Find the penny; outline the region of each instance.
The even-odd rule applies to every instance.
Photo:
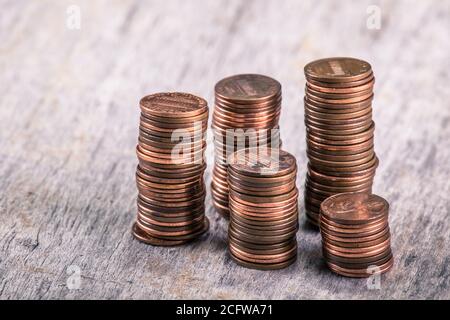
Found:
[[[322,88],[338,89],[341,88],[347,89],[352,88],[363,86],[371,81],[375,81],[375,77],[371,71],[367,77],[359,80],[348,82],[335,82],[317,81],[311,78],[308,78],[308,84],[310,84],[318,86]]]
[[[146,96],[140,100],[140,106],[143,113],[147,113],[164,117],[175,117],[179,118],[192,117],[201,114],[207,110],[207,102],[203,99],[187,93],[181,93],[175,92],[173,93],[159,93]]]
[[[215,93],[218,97],[236,102],[245,103],[249,104],[254,101],[262,101],[270,99],[279,94],[281,90],[281,86],[279,82],[269,77],[256,74],[242,74],[225,78],[218,82],[215,87]]]
[[[343,57],[335,57],[333,58],[329,58],[317,60],[307,64],[304,68],[305,76],[318,81],[329,82],[349,82],[361,80],[369,76],[372,71],[371,65],[365,61],[353,58]]]
[[[325,86],[323,82],[316,82],[311,79],[307,82],[307,86],[316,91],[327,93],[331,93],[344,94],[364,91],[365,90],[370,89],[374,86],[375,79],[373,75],[366,78],[362,79],[363,82],[351,82],[352,85],[340,84],[337,86],[333,87],[329,84],[325,84]]]
[[[370,273],[368,268],[364,269],[363,269],[359,272],[355,272],[351,269],[346,269],[330,263],[327,265],[331,268],[330,269],[339,274],[344,276],[358,278],[362,278],[371,276],[375,274],[380,274],[384,273],[388,271],[392,268],[393,264],[393,258],[387,262],[376,269],[372,268],[370,268],[371,272]]]
[[[332,196],[324,201],[321,206],[321,210],[324,215],[334,221],[338,221],[343,223],[348,222],[354,223],[355,222],[368,222],[376,219],[383,215],[386,215],[389,209],[389,205],[386,200],[376,195],[361,193],[346,193]]]
[[[271,264],[266,264],[252,263],[245,260],[243,260],[231,254],[231,256],[236,263],[246,268],[261,270],[276,270],[285,268],[289,266],[295,262],[297,258],[297,256],[295,256],[289,260],[288,260],[284,262]]]

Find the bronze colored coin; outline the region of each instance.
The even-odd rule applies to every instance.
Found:
[[[295,169],[291,172],[284,175],[279,175],[275,173],[271,175],[257,176],[244,175],[235,171],[232,166],[229,166],[228,171],[228,175],[232,176],[243,184],[251,186],[266,185],[269,187],[275,186],[279,186],[280,184],[295,178],[297,174],[297,170]],[[273,171],[276,172],[276,170]]]
[[[153,114],[157,116],[177,118],[194,117],[207,111],[207,101],[194,95],[185,93],[174,92],[172,93],[159,93],[146,96],[140,100],[140,106],[143,113]]]
[[[374,268],[379,269],[375,267],[377,267],[383,265],[393,258],[392,252],[388,252],[386,256],[379,259],[375,261],[368,263],[346,263],[334,261],[330,261],[328,262],[339,267],[348,269],[354,271],[352,272],[358,274],[367,272]]]
[[[362,133],[370,129],[369,128],[373,125],[373,121],[368,122],[363,124],[363,125],[351,128],[334,128],[331,126],[324,126],[323,124],[318,126],[313,124],[306,119],[305,120],[305,124],[308,131],[314,133],[322,135],[327,135],[344,136]]]
[[[269,264],[264,264],[254,263],[248,262],[237,257],[232,254],[231,255],[232,259],[239,265],[244,267],[247,268],[259,270],[276,270],[285,268],[289,266],[294,263],[297,259],[297,255],[296,255],[291,259],[287,261],[279,263]]]
[[[193,130],[206,130],[207,126],[208,116],[208,112],[205,112],[199,116],[202,118],[196,117],[192,117],[184,118],[184,121],[179,123],[175,122],[169,122],[165,123],[158,117],[153,117],[144,113],[141,113],[140,120],[140,125],[151,127],[155,127],[157,131],[168,132],[173,132],[174,130],[181,129],[188,131]]]
[[[179,231],[171,232],[164,232],[156,230],[142,223],[142,221],[138,219],[136,222],[139,228],[151,236],[159,239],[172,240],[183,240],[183,241],[195,239],[204,233],[209,229],[209,220],[205,215],[203,223],[198,224],[194,229],[188,230]]]
[[[270,107],[281,103],[282,99],[281,90],[279,93],[269,99],[262,101],[253,101],[250,103],[240,103],[236,101],[228,99],[222,98],[218,95],[215,95],[215,106],[218,106],[223,109],[229,110],[234,112],[247,113],[253,113],[260,109],[265,109]]]
[[[332,119],[337,120],[348,119],[352,119],[357,118],[363,116],[372,112],[372,108],[371,107],[367,107],[358,109],[355,111],[352,110],[348,112],[343,113],[335,113],[325,112],[324,113],[322,109],[318,109],[321,111],[316,111],[317,109],[312,108],[307,105],[309,104],[305,104],[305,113],[319,119]]]
[[[356,253],[360,253],[374,250],[378,249],[382,247],[385,249],[386,245],[390,246],[390,236],[386,236],[382,238],[384,240],[377,243],[380,240],[375,241],[374,240],[370,246],[362,246],[347,248],[349,247],[342,247],[338,245],[335,245],[330,242],[327,241],[326,244],[327,248],[330,248],[334,250],[348,254]]]
[[[244,215],[242,215],[235,211],[231,209],[230,211],[233,216],[233,220],[238,224],[251,228],[259,230],[279,230],[287,227],[297,223],[298,221],[298,214],[297,210],[294,210],[276,220],[268,220],[264,219],[259,221],[258,220],[250,219]]]
[[[136,223],[134,223],[132,229],[132,233],[134,237],[138,240],[147,244],[158,246],[175,246],[184,244],[188,242],[189,241],[183,240],[170,240],[160,239],[153,237],[149,235],[138,227]]]
[[[312,113],[305,112],[305,120],[312,123],[318,123],[323,126],[334,126],[337,128],[345,129],[343,126],[354,127],[360,126],[367,123],[372,121],[372,111],[370,108],[369,111],[362,115],[353,117],[350,119],[333,119],[329,117],[327,118],[321,118],[311,114]]]
[[[235,201],[230,196],[229,206],[230,210],[234,212],[237,215],[242,216],[248,219],[271,222],[272,221],[277,221],[285,218],[287,215],[296,214],[298,205],[297,200],[282,207],[272,208],[263,208],[247,206],[240,204]]]
[[[291,200],[298,196],[298,192],[297,188],[291,190],[287,193],[275,196],[255,196],[243,194],[236,191],[231,187],[228,194],[233,197],[240,200],[237,201],[246,205],[265,206],[272,206],[269,204],[275,203],[279,204],[284,202],[288,200]]]
[[[334,254],[329,252],[329,250],[325,249],[324,248],[322,253],[327,262],[335,263],[350,264],[354,263],[355,264],[366,264],[370,265],[375,262],[380,260],[391,254],[391,252],[389,249],[379,250],[379,252],[375,254],[362,257],[346,257],[338,256]]]
[[[152,235],[159,237],[166,237],[171,238],[175,237],[188,235],[202,228],[203,226],[204,219],[196,220],[182,226],[162,226],[158,224],[154,224],[148,221],[145,216],[139,215],[137,220],[137,224],[138,224],[140,228]]]
[[[334,92],[332,93],[328,92],[324,92],[316,90],[307,84],[305,88],[305,93],[313,99],[317,98],[321,99],[318,101],[342,101],[340,103],[345,103],[348,99],[352,99],[361,98],[356,101],[364,100],[372,95],[374,89],[370,87],[364,90],[355,92],[343,93],[338,93]]]
[[[372,101],[375,94],[370,95],[364,100],[360,100],[348,103],[330,103],[324,100],[320,101],[309,95],[305,93],[304,102],[305,104],[314,106],[314,107],[332,111],[336,111],[336,109],[342,110],[346,110],[350,111],[356,108],[369,107],[372,105]]]
[[[375,83],[375,79],[373,75],[368,77],[361,80],[366,82],[358,85],[349,86],[345,87],[330,87],[327,83],[324,87],[322,82],[307,81],[306,86],[318,92],[329,93],[342,94],[346,94],[364,91],[366,90],[373,89],[374,83]]]
[[[273,202],[260,202],[265,200],[254,197],[243,197],[231,189],[229,193],[229,198],[231,198],[242,205],[249,206],[253,206],[258,208],[272,208],[274,209],[282,205],[289,204],[297,200],[298,196],[298,190],[296,189],[291,192],[289,192],[286,196],[282,197],[271,197]],[[264,198],[263,196],[259,198]]]
[[[232,234],[228,233],[228,239],[236,245],[246,248],[254,250],[282,250],[287,247],[289,247],[294,241],[296,244],[296,238],[292,238],[286,241],[284,241],[272,244],[257,244],[243,241],[240,239],[235,237],[234,238]]]
[[[362,189],[370,188],[372,185],[373,180],[369,180],[365,182],[358,185],[350,186],[329,186],[315,182],[307,178],[307,182],[308,186],[321,190],[328,192],[340,193],[349,192],[357,192]]]
[[[374,138],[374,137],[373,133],[366,133],[365,135],[358,137],[359,136],[351,137],[344,137],[347,139],[330,139],[324,138],[318,135],[311,133],[307,130],[307,134],[306,136],[309,141],[313,141],[319,143],[326,144],[334,146],[342,146],[355,145]]]
[[[329,219],[324,215],[321,216],[321,221],[325,222],[324,223],[324,229],[326,230],[328,225],[333,227],[354,230],[365,230],[365,228],[370,228],[378,224],[383,221],[387,223],[387,216],[382,216],[378,219],[374,220],[373,221],[361,224],[344,224],[336,222],[333,221]]]
[[[243,260],[253,263],[269,264],[278,263],[291,259],[295,254],[296,256],[297,247],[296,243],[291,247],[284,252],[276,254],[270,254],[258,255],[246,252],[245,250],[241,250],[238,246],[234,246],[233,243],[230,243],[229,248],[230,252],[235,256]]]
[[[331,197],[322,202],[321,208],[321,212],[330,220],[346,224],[362,223],[369,222],[387,214],[390,206],[386,200],[376,195],[363,193],[343,193]]]
[[[216,96],[226,100],[244,104],[248,104],[256,102],[268,100],[278,95],[281,90],[281,86],[279,82],[269,77],[256,74],[242,74],[224,78],[215,85],[215,94]]]
[[[357,81],[368,77],[372,71],[371,65],[365,61],[353,58],[345,57],[335,57],[333,58],[329,58],[317,60],[307,64],[304,68],[305,76],[316,81],[336,83]]]
[[[340,226],[336,226],[328,223],[326,219],[321,218],[321,226],[327,233],[331,235],[335,235],[339,237],[361,237],[362,234],[367,235],[374,234],[385,229],[388,225],[387,219],[381,219],[376,222],[369,225],[367,224],[362,227],[358,228],[347,228]]]
[[[141,116],[142,116],[152,121],[156,121],[159,124],[163,126],[169,126],[175,125],[180,128],[186,125],[187,124],[192,125],[197,121],[203,121],[208,118],[208,113],[209,115],[208,109],[205,109],[205,111],[195,116],[185,117],[165,117],[146,112],[141,112]]]
[[[362,86],[363,85],[373,80],[375,80],[375,78],[372,72],[367,76],[367,77],[360,80],[349,82],[331,82],[317,81],[311,78],[307,79],[307,83],[310,84],[321,87],[322,88],[328,88],[332,89],[339,88],[344,88],[344,89]]]
[[[294,246],[295,246],[296,242],[295,240],[291,241],[286,245],[282,247],[274,249],[268,249],[264,246],[260,246],[258,249],[250,248],[245,245],[248,243],[236,241],[231,237],[229,237],[229,245],[239,249],[239,250],[244,251],[249,254],[252,254],[257,256],[262,255],[268,255],[279,254],[285,252]]]
[[[390,259],[389,261],[379,267],[376,272],[374,268],[373,274],[372,272],[368,272],[368,269],[362,270],[360,271],[362,272],[352,272],[352,269],[346,269],[338,266],[334,264],[328,263],[328,267],[334,272],[347,277],[360,278],[364,278],[372,276],[374,274],[381,274],[385,273],[391,269],[393,265],[393,259]]]
[[[284,194],[288,192],[296,187],[295,180],[292,180],[280,186],[275,187],[271,188],[257,187],[248,187],[244,185],[241,185],[230,176],[228,177],[231,186],[232,183],[234,190],[240,193],[245,194],[251,194],[255,196],[262,196],[260,197],[268,196],[268,197],[272,196],[276,196]]]
[[[325,115],[336,116],[344,115],[348,113],[352,113],[363,112],[366,110],[368,110],[372,109],[372,104],[370,103],[367,105],[358,106],[350,108],[328,108],[318,107],[311,104],[305,99],[304,100],[304,108],[310,111],[323,114],[325,117]]]
[[[285,151],[277,149],[267,148],[264,152],[259,149],[245,149],[237,151],[229,157],[228,162],[232,170],[239,174],[244,174],[248,176],[254,176],[258,177],[269,176],[269,177],[285,175],[296,169],[296,161],[295,157]]]
[[[310,162],[314,167],[318,168],[322,167],[321,166],[326,168],[331,167],[352,167],[356,166],[361,165],[370,161],[375,157],[375,153],[373,152],[366,157],[365,158],[357,159],[349,161],[333,161],[322,159],[322,157],[313,156],[310,152],[310,150],[307,150],[307,155]]]
[[[295,232],[289,233],[289,234],[273,236],[257,236],[251,235],[247,233],[242,232],[233,227],[233,226],[230,221],[229,230],[229,232],[232,236],[242,240],[243,241],[252,243],[257,244],[274,244],[290,240],[291,239],[295,236]]]
[[[237,223],[233,218],[233,216],[231,216],[231,223],[233,223],[233,229],[236,231],[242,232],[244,234],[249,237],[251,236],[258,237],[266,237],[268,238],[276,236],[289,236],[287,235],[293,236],[298,230],[298,223],[292,224],[291,226],[284,228],[286,229],[274,230],[269,230],[271,231],[265,230],[257,230],[243,226]]]
[[[379,238],[380,237],[390,233],[390,231],[389,227],[387,227],[383,230],[378,232],[371,235],[360,237],[341,237],[328,234],[324,228],[323,227],[321,231],[322,235],[322,239],[323,241],[327,241],[329,240],[341,243],[353,244],[362,243],[369,241],[373,241]],[[320,215],[320,219],[322,219],[323,215]]]
[[[160,219],[159,217],[155,217],[146,215],[139,212],[139,219],[151,225],[154,225],[166,228],[171,228],[186,227],[191,225],[195,225],[202,222],[204,218],[204,212],[196,215],[190,216],[189,219],[179,220],[181,219],[177,218],[178,220],[174,221],[166,219]]]
[[[313,129],[317,131],[318,128],[327,132],[335,131],[335,135],[341,135],[348,134],[348,132],[352,131],[357,133],[362,132],[368,129],[372,123],[372,119],[370,117],[363,121],[360,122],[339,124],[333,124],[325,123],[321,121],[312,120],[310,116],[305,115],[305,124],[309,129]]]
[[[306,128],[307,133],[308,135],[317,139],[322,139],[326,141],[329,141],[333,143],[337,143],[334,141],[344,141],[347,143],[348,141],[352,141],[369,137],[373,136],[373,135],[375,128],[374,123],[372,123],[372,125],[365,131],[348,135],[343,135],[329,134],[321,132],[317,132],[317,131]],[[362,141],[364,140],[359,140]]]
[[[339,166],[338,167],[339,163],[334,163],[330,166],[326,166],[314,161],[311,157],[310,162],[312,166],[316,169],[322,171],[320,172],[329,173],[338,172],[341,174],[351,172],[360,172],[360,171],[372,168],[378,163],[378,158],[374,155],[373,157],[365,162],[351,166],[342,166],[344,165]]]

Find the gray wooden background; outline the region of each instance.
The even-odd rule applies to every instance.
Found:
[[[263,0],[221,1],[180,0],[148,1],[33,1],[1,0],[0,20],[0,299],[143,299],[176,298],[215,299],[268,298],[279,299],[450,298],[450,86],[449,1],[267,1]],[[211,231],[199,241],[183,247],[157,248],[145,245],[131,238],[130,227],[135,218],[135,197],[134,173],[137,162],[134,150],[138,132],[138,100],[145,94],[161,91],[187,91],[207,98],[212,108],[214,83],[223,77],[237,73],[255,72],[272,76],[282,82],[284,99],[281,124],[284,147],[298,158],[298,185],[303,191],[306,163],[302,100],[304,83],[303,66],[311,60],[329,56],[352,56],[365,59],[372,64],[377,80],[375,91],[376,150],[381,160],[373,191],[391,202],[392,244],[396,260],[394,269],[382,277],[379,289],[371,289],[365,280],[343,278],[328,271],[321,258],[320,235],[305,224],[302,203],[298,262],[285,270],[265,272],[245,269],[233,264],[226,251],[226,223],[212,210],[210,194],[207,199]],[[367,18],[374,18],[371,3],[381,10],[381,29],[367,28]],[[78,7],[81,14],[80,29],[73,23]],[[208,166],[206,178],[209,185],[212,166]]]

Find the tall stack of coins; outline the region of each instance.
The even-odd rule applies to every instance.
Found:
[[[225,217],[229,217],[228,198],[227,169],[227,159],[230,154],[240,149],[261,146],[271,146],[278,147],[279,141],[278,124],[281,108],[281,86],[279,82],[269,77],[256,74],[243,74],[229,77],[218,82],[215,87],[215,107],[213,115],[212,128],[214,133],[215,155],[215,163],[211,186],[214,205],[217,211]]]
[[[296,160],[291,154],[280,150],[270,149],[266,152],[260,153],[254,149],[247,149],[238,151],[230,156],[228,170],[230,219],[229,230],[229,250],[233,259],[239,264],[248,268],[263,269],[278,269],[286,267],[295,261],[297,256],[297,248],[296,233],[298,229],[298,191],[296,187],[296,175],[297,171]]]
[[[137,203],[138,209],[137,220],[133,227],[133,234],[137,239],[152,245],[170,246],[183,244],[198,237],[208,230],[209,222],[205,215],[205,189],[203,174],[206,167],[204,160],[204,153],[206,145],[205,136],[208,118],[208,109],[207,102],[203,99],[187,93],[160,93],[147,96],[141,99],[140,104],[141,112],[137,150],[139,163],[136,174],[136,180],[139,193]]]
[[[373,88],[375,79],[370,64],[361,60],[350,58],[329,58],[311,62],[305,66],[306,85],[304,102],[305,112],[305,121],[307,136],[307,155],[309,160],[305,188],[305,202],[306,214],[309,221],[317,225],[319,220],[320,205],[323,200],[332,195],[345,192],[371,192],[373,180],[378,163],[374,150],[374,123],[372,119],[372,108]]]
[[[338,274],[350,277],[366,277],[388,271],[393,266],[393,257],[390,244],[390,233],[388,219],[389,205],[386,200],[376,195],[370,195],[366,193],[342,193],[328,198],[321,204],[320,227],[322,238],[323,254],[329,268]]]

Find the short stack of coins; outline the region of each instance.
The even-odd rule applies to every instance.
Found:
[[[295,157],[285,151],[269,149],[265,152],[259,152],[252,149],[239,150],[230,156],[228,170],[230,219],[229,228],[229,251],[234,261],[245,267],[265,270],[285,268],[297,259],[297,248],[296,233],[298,229],[298,191],[296,185],[296,177],[297,169]]]
[[[322,239],[323,255],[329,268],[340,275],[351,277],[368,277],[374,274],[380,274],[389,270],[393,265],[393,257],[390,244],[390,233],[388,221],[389,205],[386,200],[376,195],[364,193],[343,193],[329,197],[321,203],[320,228]]]
[[[213,114],[212,127],[214,133],[215,161],[211,185],[213,201],[216,211],[225,217],[229,218],[227,171],[227,158],[235,151],[240,149],[261,146],[270,146],[279,147],[279,140],[278,125],[281,108],[281,86],[279,82],[269,77],[256,74],[242,74],[224,78],[215,85],[215,106]]]
[[[207,102],[203,99],[187,93],[159,93],[143,97],[140,102],[141,112],[137,150],[139,163],[136,174],[136,181],[139,194],[137,202],[138,209],[137,220],[133,227],[133,235],[138,239],[148,244],[164,246],[181,245],[197,238],[208,230],[209,222],[205,215],[205,187],[203,176],[206,165],[204,158],[206,143],[205,133],[207,128],[208,114]]]
[[[378,163],[378,159],[374,151],[374,123],[372,119],[372,110],[373,88],[375,80],[370,64],[364,61],[352,58],[329,58],[311,62],[305,66],[306,85],[304,102],[307,148],[307,154],[309,161],[305,186],[305,201],[306,215],[309,222],[318,225],[321,202],[328,197],[337,193],[352,192],[371,192],[373,180]]]

